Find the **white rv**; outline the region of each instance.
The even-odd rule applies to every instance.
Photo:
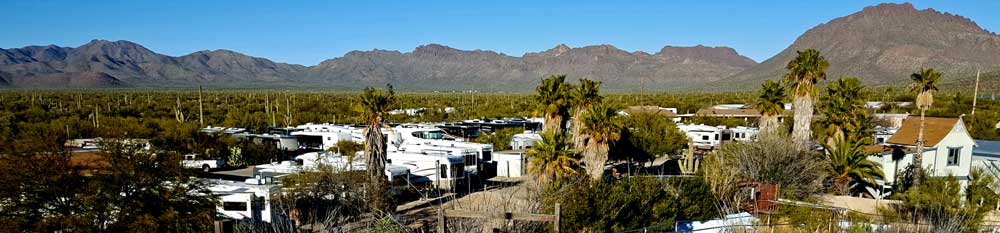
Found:
[[[295,160],[302,169],[315,169],[323,165],[331,166],[335,168],[350,171],[362,171],[367,170],[367,165],[362,153],[357,154],[352,162],[348,157],[331,152],[322,151],[320,152],[311,152],[295,157]],[[405,182],[409,179],[410,173],[409,167],[391,164],[386,164],[385,170],[385,174],[390,182],[395,184],[401,182]]]
[[[737,127],[728,129],[731,131],[732,139],[736,141],[751,141],[759,131],[759,129],[750,127],[741,126],[737,126]]]
[[[217,212],[231,219],[265,222],[272,222],[277,216],[272,212],[271,201],[272,194],[280,191],[280,185],[259,182],[261,181],[257,179],[249,179],[245,182],[241,182],[214,180],[209,183],[209,189],[213,194],[219,198],[220,202],[217,207]]]
[[[460,156],[441,153],[429,152],[421,153],[396,151],[387,153],[387,158],[390,164],[409,168],[412,175],[424,178],[429,182],[434,182],[440,185],[444,188],[456,187],[458,181],[465,178],[464,163],[464,158]]]
[[[732,131],[726,130],[724,126],[709,126],[701,124],[699,125],[692,125],[678,124],[677,128],[686,133],[687,137],[691,140],[695,147],[706,149],[713,149],[720,145],[723,142],[732,140]]]
[[[363,143],[364,139],[363,134],[363,129],[353,127],[328,124],[307,124],[296,127],[299,131],[292,132],[291,135],[295,137],[299,140],[300,147],[304,149],[313,149],[326,150],[335,146],[340,141],[353,141]]]
[[[465,166],[464,171],[471,173],[477,173],[477,165],[480,164],[479,151],[475,149],[440,145],[416,143],[410,144],[405,143],[399,147],[399,151],[403,152],[422,153],[437,153],[461,157]]]

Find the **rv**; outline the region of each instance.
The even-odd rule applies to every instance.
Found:
[[[694,145],[696,147],[700,149],[713,150],[723,142],[732,140],[732,131],[727,129],[723,126],[709,126],[701,124],[702,125],[690,125],[678,124],[677,127],[687,135]]]
[[[322,151],[320,152],[311,152],[295,157],[295,160],[301,169],[315,169],[325,165],[338,169],[349,171],[362,171],[367,170],[366,162],[362,153],[358,153],[352,162],[348,157],[331,152]],[[390,182],[395,185],[407,184],[410,174],[410,169],[405,166],[390,164],[386,164],[385,170],[385,174]]]
[[[326,150],[330,148],[335,147],[337,142],[344,141],[352,141],[362,143],[364,142],[363,133],[363,129],[347,126],[341,126],[329,124],[308,124],[298,126],[299,131],[289,133],[298,139],[301,148],[306,149],[311,149]]]
[[[464,158],[460,156],[447,154],[438,152],[427,152],[421,153],[396,151],[387,153],[387,158],[389,164],[407,167],[410,171],[412,175],[425,179],[425,180],[417,179],[417,182],[427,181],[437,184],[444,188],[452,188],[457,187],[458,181],[465,178],[464,165]]]
[[[278,217],[272,210],[271,203],[271,195],[280,191],[280,185],[276,185],[271,183],[263,183],[261,179],[248,179],[244,182],[214,180],[209,183],[209,189],[213,195],[217,196],[220,202],[217,207],[217,212],[226,217],[238,220],[246,220],[256,222],[271,222]]]
[[[470,148],[466,148],[443,146],[416,144],[404,144],[399,147],[399,152],[426,153],[437,153],[461,157],[462,161],[465,166],[464,171],[473,174],[477,173],[477,165],[479,164],[478,151]]]

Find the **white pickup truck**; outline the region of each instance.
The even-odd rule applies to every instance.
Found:
[[[205,172],[209,172],[210,170],[219,168],[225,165],[225,161],[220,159],[216,160],[206,159],[199,159],[200,155],[198,154],[187,154],[182,161],[182,165],[187,168],[199,168]]]

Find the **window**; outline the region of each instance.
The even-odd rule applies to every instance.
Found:
[[[702,138],[703,141],[705,141],[709,140],[709,136],[705,135],[703,135]]]
[[[443,178],[448,178],[448,172],[447,166],[446,164],[442,164],[441,166],[440,164],[440,170],[439,175],[440,173],[440,178],[445,179]]]
[[[248,211],[247,204],[248,203],[242,202],[223,202],[223,209],[226,211]]]
[[[949,147],[948,150],[947,165],[950,166],[958,166],[961,152],[961,147]]]
[[[719,140],[719,134],[715,134],[714,137],[715,135],[715,140]]]
[[[491,161],[492,159],[492,151],[490,150],[484,149],[482,153],[482,160],[485,161]]]

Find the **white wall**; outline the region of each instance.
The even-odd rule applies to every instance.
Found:
[[[951,175],[956,176],[960,181],[963,187],[967,184],[968,176],[973,165],[972,156],[972,152],[975,142],[960,122],[934,147],[927,147],[923,153],[922,162],[922,166],[932,177],[941,177]],[[891,154],[880,156],[872,156],[868,159],[883,164],[883,171],[886,176],[884,180],[888,182],[895,182],[896,178],[913,162],[914,153],[908,153],[898,161],[894,161]],[[948,147],[961,147],[961,151],[958,165],[949,166],[947,163]]]
[[[506,177],[520,177],[526,174],[521,170],[526,170],[526,164],[521,160],[524,156],[523,153],[498,152],[494,152],[494,159],[497,163],[497,176]]]

